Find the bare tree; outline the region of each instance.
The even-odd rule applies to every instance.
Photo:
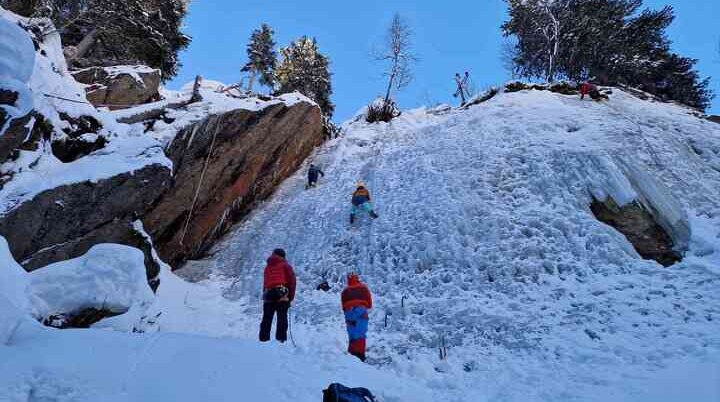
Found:
[[[388,78],[387,88],[384,100],[386,104],[390,101],[391,94],[393,89],[398,90],[408,85],[412,79],[412,74],[411,67],[417,60],[416,56],[412,53],[412,45],[411,41],[412,31],[406,22],[405,22],[397,12],[393,18],[388,30],[382,51],[374,57],[376,60],[386,64],[386,68],[383,74]]]
[[[517,78],[516,58],[518,54],[516,41],[508,38],[505,38],[500,48],[500,58],[503,68],[508,74],[513,79]]]
[[[561,45],[563,38],[563,32],[567,29],[566,25],[568,21],[567,12],[572,0],[505,0],[510,7],[510,11],[513,17],[511,21],[505,24],[503,28],[507,37],[509,32],[520,32],[525,41],[525,45],[533,48],[537,58],[543,64],[542,73],[548,82],[554,81],[557,71],[558,58],[562,50]]]
[[[555,78],[556,62],[558,56],[560,52],[560,36],[562,25],[558,13],[557,8],[563,7],[567,7],[567,1],[545,0],[539,2],[539,7],[544,13],[548,23],[538,26],[548,43],[548,59],[547,82],[553,82]]]

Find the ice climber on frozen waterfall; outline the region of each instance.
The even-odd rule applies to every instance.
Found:
[[[347,276],[347,286],[342,292],[341,297],[342,307],[344,312],[349,340],[348,352],[357,357],[363,362],[366,358],[365,352],[366,344],[366,338],[369,320],[368,310],[372,308],[372,299],[371,294],[367,286],[361,282],[357,274],[352,273]]]
[[[373,210],[370,197],[370,193],[362,182],[357,182],[356,189],[352,196],[351,203],[352,201],[352,207],[350,217],[350,223],[353,224],[357,215],[361,211],[365,211],[374,219],[379,217]]]
[[[308,171],[308,182],[306,186],[308,189],[316,186],[316,185],[320,175],[324,177],[324,173],[319,167],[314,164],[311,163],[309,168]]]
[[[296,278],[293,269],[286,260],[286,252],[282,249],[275,249],[272,254],[267,260],[267,264],[264,270],[263,293],[263,314],[260,329],[259,338],[261,342],[266,342],[270,340],[270,334],[274,316],[277,314],[276,339],[281,342],[287,341],[288,319],[288,311],[290,304],[294,299],[296,287]]]

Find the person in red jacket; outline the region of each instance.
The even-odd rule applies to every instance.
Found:
[[[368,287],[360,281],[358,275],[352,273],[347,276],[347,287],[342,291],[341,298],[342,306],[345,316],[349,341],[348,352],[357,357],[362,361],[365,361],[366,336],[369,322],[368,310],[372,308],[372,298]]]
[[[585,96],[589,95],[593,90],[596,90],[596,88],[591,82],[587,81],[581,84],[580,88],[581,100],[584,100]]]
[[[596,101],[609,100],[608,96],[601,93],[596,85],[591,81],[587,81],[582,83],[580,87],[581,100],[584,100],[585,96],[589,96],[592,100]]]
[[[288,319],[288,311],[290,304],[294,299],[296,287],[296,278],[293,269],[286,260],[286,252],[282,249],[275,249],[272,254],[267,260],[267,264],[264,270],[263,293],[263,315],[260,327],[259,338],[261,342],[266,342],[270,340],[270,335],[272,324],[275,314],[277,314],[276,339],[281,342],[287,341]]]

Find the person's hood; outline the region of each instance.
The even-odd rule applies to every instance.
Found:
[[[350,274],[349,276],[348,274],[347,280],[348,286],[356,286],[361,284],[361,282],[358,275],[354,274]]]
[[[267,264],[270,265],[275,265],[280,263],[285,262],[285,259],[275,254],[272,254],[267,260]]]

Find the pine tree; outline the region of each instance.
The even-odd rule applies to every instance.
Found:
[[[19,11],[28,16],[46,16],[51,18],[61,35],[67,58],[71,65],[79,67],[94,65],[106,65],[140,63],[162,70],[164,80],[173,77],[179,68],[177,57],[178,52],[189,45],[190,38],[181,32],[182,22],[186,11],[186,0],[0,0],[0,5],[14,11]]]
[[[556,76],[577,80],[595,78],[599,83],[609,85],[629,85],[704,110],[713,96],[707,80],[702,80],[694,69],[696,60],[681,57],[670,50],[670,42],[665,33],[674,18],[674,11],[670,6],[659,10],[641,10],[643,0],[506,0],[511,18],[502,25],[504,36],[514,36],[517,40],[513,54],[516,74],[530,78],[544,78],[551,82]]]
[[[248,90],[252,92],[253,80],[258,75],[260,84],[273,88],[274,86],[274,71],[276,64],[277,54],[275,50],[275,43],[273,38],[274,32],[267,24],[262,24],[261,28],[253,31],[251,35],[250,41],[247,46],[247,52],[248,62],[240,71],[251,73],[251,78]]]
[[[297,91],[317,102],[325,115],[330,117],[334,111],[334,106],[330,99],[332,93],[331,80],[331,74],[329,70],[329,59],[319,52],[316,40],[304,36],[280,51],[281,59],[275,70],[275,79],[278,86],[277,94],[282,94]]]

